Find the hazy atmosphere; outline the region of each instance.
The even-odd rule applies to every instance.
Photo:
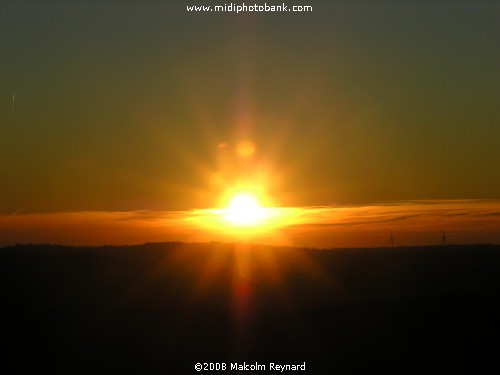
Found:
[[[304,0],[314,11],[295,13],[242,13],[188,12],[184,1],[2,1],[0,16],[0,214],[1,245],[18,242],[57,241],[57,237],[38,235],[60,224],[73,228],[60,239],[66,243],[131,243],[149,241],[144,234],[118,231],[113,239],[103,228],[114,226],[116,215],[138,216],[143,211],[156,218],[151,228],[143,229],[156,240],[186,240],[181,223],[170,218],[186,218],[202,210],[225,208],[234,192],[253,191],[262,207],[306,210],[309,224],[317,226],[314,239],[307,241],[302,220],[280,222],[281,231],[269,241],[316,246],[385,245],[390,232],[399,232],[408,244],[439,242],[442,229],[453,231],[457,242],[499,242],[500,78],[497,70],[500,63],[500,4],[494,1],[341,1],[321,2]],[[388,225],[370,227],[359,212],[380,212],[407,203],[426,224],[420,237],[417,226],[407,219]],[[449,201],[459,202],[463,209],[477,213],[469,224],[458,225],[448,217]],[[370,235],[371,240],[352,242],[341,233],[337,234],[331,226],[362,221],[366,226],[351,228],[356,233]],[[86,233],[88,215],[99,215],[99,226]],[[350,206],[349,216],[336,221],[336,210]],[[431,202],[441,214],[424,217]],[[210,233],[192,238],[220,238]],[[476,230],[483,224],[489,234]]]
[[[483,374],[498,366],[500,279],[500,1],[477,0],[324,0],[0,0],[0,330],[4,347],[0,353],[1,368],[7,373],[94,374],[225,374],[252,371],[258,374],[429,374]]]

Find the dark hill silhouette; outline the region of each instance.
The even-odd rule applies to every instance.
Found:
[[[50,245],[20,245],[0,249],[1,330],[3,343],[2,364],[33,372],[48,368],[53,373],[81,373],[110,372],[180,374],[196,373],[193,366],[198,362],[281,363],[285,364],[306,363],[306,373],[354,373],[381,369],[386,372],[415,373],[432,370],[478,372],[478,365],[496,364],[500,298],[500,246],[486,245],[322,250],[239,244],[210,243],[206,244],[155,243],[136,246],[70,247]]]

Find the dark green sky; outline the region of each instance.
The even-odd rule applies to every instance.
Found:
[[[500,3],[492,1],[393,1],[345,2],[288,1],[292,4],[313,5],[313,13],[193,14],[184,9],[192,0],[175,1],[1,1],[0,6],[0,212],[9,213],[28,205],[27,211],[40,212],[86,210],[186,209],[214,206],[225,188],[242,180],[257,181],[278,205],[320,205],[334,203],[362,203],[409,199],[500,198]],[[232,151],[238,141],[250,139],[258,146],[253,160],[242,163]],[[15,96],[13,117],[11,111],[13,92]]]

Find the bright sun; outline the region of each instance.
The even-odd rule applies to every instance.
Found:
[[[240,226],[252,226],[258,224],[260,220],[266,216],[266,208],[261,207],[256,197],[250,194],[244,193],[235,196],[231,199],[225,212],[225,219],[233,224]]]

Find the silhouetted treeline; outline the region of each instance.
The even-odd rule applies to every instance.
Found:
[[[496,363],[496,338],[500,332],[500,246],[488,245],[325,250],[240,244],[214,243],[189,244],[170,242],[128,246],[72,247],[52,245],[18,245],[0,249],[0,276],[2,341],[6,344],[2,354],[4,364],[31,371],[46,369],[61,373],[119,371],[142,373],[193,373],[196,362],[306,363],[308,373],[372,371],[376,368],[401,373],[418,373],[435,369],[443,371],[479,371],[477,366]]]

